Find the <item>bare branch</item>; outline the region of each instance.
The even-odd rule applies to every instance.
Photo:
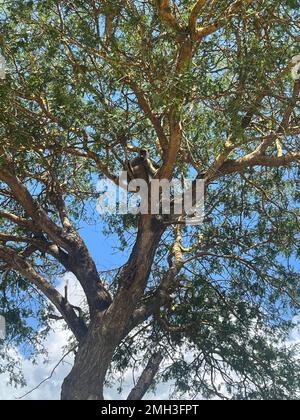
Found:
[[[254,0],[235,0],[230,6],[224,13],[224,15],[219,18],[213,23],[208,25],[201,28],[196,29],[195,38],[195,40],[200,41],[206,37],[207,36],[215,32],[219,29],[227,24],[228,20],[229,19],[234,16],[244,7],[254,2]]]
[[[33,388],[29,391],[17,399],[19,400],[23,399],[29,395],[33,392],[38,389],[46,382],[52,378],[57,368],[59,367],[66,357],[76,349],[76,347],[75,347],[71,349],[64,354],[54,367],[50,373],[50,375],[39,383],[36,387]]]
[[[155,376],[157,374],[160,365],[163,359],[163,355],[160,353],[155,353],[150,359],[146,367],[142,373],[135,387],[133,388],[128,397],[127,400],[141,400],[144,396],[152,384]]]

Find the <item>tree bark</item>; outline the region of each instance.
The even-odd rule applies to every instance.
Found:
[[[62,386],[61,399],[64,400],[104,400],[103,387],[105,376],[111,360],[114,350],[114,343],[110,342],[108,337],[104,337],[101,325],[101,319],[94,320],[93,325],[90,325],[88,334],[84,342],[80,344],[75,359],[74,365],[70,373],[65,379]]]
[[[152,356],[147,365],[145,369],[142,373],[135,387],[133,388],[128,397],[127,400],[141,400],[144,396],[152,384],[155,376],[157,374],[160,365],[163,359],[163,355],[158,353],[157,353]]]
[[[88,329],[88,333],[84,341],[79,344],[79,349],[75,359],[74,367],[63,383],[61,396],[62,400],[104,400],[103,389],[106,372],[110,365],[115,349],[130,330],[129,325],[134,311],[139,304],[148,280],[157,247],[165,228],[158,223],[151,217],[146,216],[141,218],[137,239],[128,262],[118,278],[119,288],[113,301],[107,310],[101,311],[96,309],[96,314],[92,319]]]

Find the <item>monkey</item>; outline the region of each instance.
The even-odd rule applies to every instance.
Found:
[[[152,178],[154,178],[158,171],[158,167],[155,167],[155,165],[150,158],[148,150],[144,149],[140,149],[139,156],[131,160],[128,164],[128,182],[135,180],[138,184],[141,181],[145,181],[148,186]],[[132,189],[132,192],[138,193],[142,192],[146,192],[145,190],[141,191],[141,185],[137,185],[134,192]],[[150,203],[150,190],[148,190],[148,198],[147,202]],[[143,203],[147,203],[145,202],[142,198]],[[131,184],[131,189],[133,186]]]
[[[145,149],[141,149],[139,153],[139,157],[137,157],[131,160],[128,165],[129,169],[129,174],[132,179],[141,179],[147,182],[147,185],[150,181],[152,177],[153,179],[157,173],[158,168],[152,161],[149,156],[149,152]]]

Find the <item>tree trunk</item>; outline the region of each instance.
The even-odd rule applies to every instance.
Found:
[[[100,323],[94,323],[89,327],[89,332],[84,342],[80,344],[78,351],[76,355],[74,365],[70,373],[65,379],[62,386],[61,399],[64,400],[103,400],[103,386],[107,370],[111,362],[115,346],[115,344],[110,341],[108,337],[104,337]]]
[[[141,218],[137,240],[129,260],[118,278],[119,289],[111,305],[107,310],[99,312],[92,319],[87,336],[80,344],[75,360],[74,367],[63,383],[61,396],[62,400],[103,400],[103,388],[106,372],[109,367],[115,350],[121,341],[128,333],[128,322],[141,298],[147,283],[156,250],[165,228],[159,224],[151,217],[147,216]]]

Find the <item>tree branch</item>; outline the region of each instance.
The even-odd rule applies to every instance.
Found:
[[[28,229],[34,232],[34,231],[36,228],[33,223],[26,219],[16,215],[10,212],[0,210],[0,218],[3,218],[8,220],[15,224]]]
[[[177,32],[181,31],[181,27],[177,21],[171,10],[170,4],[169,0],[156,0],[156,4],[158,9],[159,14],[163,22],[168,26]]]
[[[224,13],[224,16],[223,16],[218,19],[213,23],[208,25],[201,28],[196,29],[196,32],[194,36],[195,40],[200,41],[207,36],[215,32],[220,28],[224,26],[225,26],[228,21],[228,19],[232,17],[239,11],[244,7],[254,2],[254,0],[235,0],[230,6]]]
[[[144,396],[153,382],[153,380],[159,369],[159,367],[163,359],[163,355],[160,353],[154,353],[150,359],[146,367],[142,373],[135,387],[133,388],[128,397],[127,400],[141,400]]]
[[[233,173],[238,172],[242,172],[246,169],[252,167],[257,166],[274,167],[287,166],[292,163],[300,162],[300,152],[296,153],[291,153],[281,156],[267,156],[263,155],[255,156],[246,156],[242,158],[235,160],[229,160],[225,161],[216,175],[211,181],[219,178],[224,175]]]
[[[166,153],[168,146],[168,140],[166,136],[163,128],[160,121],[159,117],[153,112],[144,92],[142,90],[137,84],[136,82],[129,80],[129,84],[136,96],[140,107],[147,117],[151,122],[155,130],[158,137],[159,142],[164,153]]]
[[[1,166],[0,173],[0,180],[3,180],[10,188],[15,198],[22,206],[26,212],[49,237],[55,245],[68,251],[68,266],[78,279],[83,288],[88,300],[90,310],[92,315],[98,310],[105,310],[111,304],[111,298],[108,292],[101,282],[95,265],[84,242],[77,232],[71,228],[62,228],[58,226],[49,218],[47,214],[39,205],[22,182],[18,178],[14,173],[10,166],[6,165]],[[52,251],[55,251],[53,247]]]
[[[205,5],[207,1],[205,0],[198,0],[194,6],[191,13],[189,20],[189,27],[193,35],[196,31],[197,19],[202,9]]]
[[[46,213],[33,198],[25,186],[18,178],[13,172],[10,164],[9,166],[7,164],[1,166],[0,173],[0,179],[7,184],[10,188],[15,198],[22,206],[28,214],[39,226],[43,230],[48,234],[50,238],[54,240],[59,245],[66,248],[66,249],[70,249],[70,242],[66,241],[64,233],[62,228],[58,226],[50,219]]]
[[[84,320],[78,317],[72,307],[63,297],[46,279],[36,272],[32,266],[26,261],[9,248],[0,245],[0,258],[12,269],[16,270],[38,288],[53,304],[63,317],[78,341],[80,341],[85,337],[87,330]]]
[[[127,329],[127,324],[132,317],[135,310],[143,295],[150,273],[156,250],[162,235],[165,230],[165,227],[157,223],[153,217],[149,215],[143,215],[140,219],[137,238],[129,259],[127,263],[123,268],[117,278],[119,287],[113,302],[106,312],[103,321],[107,331],[114,329],[118,324],[119,335],[112,338],[118,341],[123,337],[124,333]]]
[[[178,155],[182,141],[183,133],[181,123],[175,112],[171,112],[169,125],[170,127],[170,139],[167,152],[164,161],[163,165],[159,171],[158,176],[161,179],[169,179],[172,177],[174,168]]]

